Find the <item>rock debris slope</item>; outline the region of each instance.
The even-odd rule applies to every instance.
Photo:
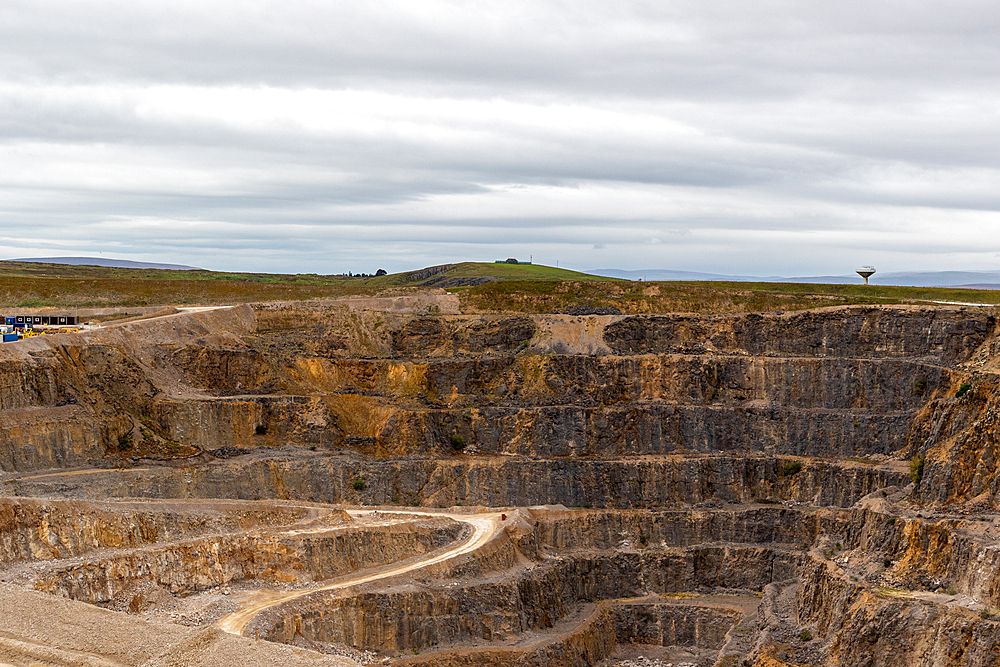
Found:
[[[254,664],[549,665],[705,665],[982,666],[1000,664],[1000,457],[997,452],[1000,351],[996,315],[982,308],[850,307],[783,314],[618,316],[440,312],[432,303],[417,309],[371,302],[365,308],[334,303],[264,304],[139,320],[83,334],[36,338],[0,349],[0,485],[0,594],[38,615],[51,600],[52,623],[5,620],[0,657],[12,664]],[[91,637],[91,622],[111,628],[103,637]]]

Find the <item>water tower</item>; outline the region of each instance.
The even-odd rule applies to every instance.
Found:
[[[869,285],[868,281],[870,276],[874,274],[876,271],[875,267],[871,266],[863,266],[855,271],[862,277],[864,281],[864,285]]]

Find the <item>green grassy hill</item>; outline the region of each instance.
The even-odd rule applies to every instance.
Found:
[[[618,279],[602,277],[570,270],[534,264],[530,265],[518,264],[466,262],[457,265],[444,275],[459,277],[491,276],[501,280],[531,280],[560,281],[564,280],[618,282],[625,282]]]
[[[858,305],[931,304],[938,302],[955,302],[1000,305],[1000,291],[951,288],[897,287],[829,284],[714,282],[657,282],[535,281],[509,280],[492,282],[462,290],[463,308],[467,310],[492,311],[517,311],[539,313],[560,312],[573,306],[612,307],[625,314],[680,312],[717,314],[743,312],[788,311],[830,306]]]
[[[470,262],[443,265],[377,277],[351,277],[341,274],[322,275],[318,274],[277,274],[246,272],[220,272],[201,269],[185,270],[120,268],[28,262],[0,261],[0,276],[8,277],[153,280],[178,280],[187,281],[210,280],[274,283],[291,283],[321,285],[363,284],[372,285],[415,285],[425,281],[424,274],[454,278],[489,277],[501,280],[597,280],[614,282],[619,279],[610,279],[569,270],[540,265]]]
[[[282,274],[196,270],[140,269],[22,262],[0,262],[0,307],[86,307],[182,304],[225,304],[252,301],[301,300],[375,293],[388,288],[430,285],[457,287],[495,280],[544,281],[570,281],[609,280],[568,270],[538,265],[518,265],[469,262],[440,266],[377,277],[351,277],[344,275]]]
[[[0,308],[23,307],[81,307],[216,304],[284,300],[303,300],[378,293],[390,289],[436,286],[459,292],[465,310],[488,311],[557,312],[573,306],[614,307],[625,313],[686,312],[717,313],[800,309],[831,305],[923,303],[942,301],[1000,304],[1000,291],[968,289],[786,283],[672,282],[637,282],[601,277],[549,266],[464,262],[377,277],[351,277],[340,275],[243,273],[191,270],[133,269],[0,261]]]
[[[492,280],[541,281],[580,281],[625,282],[618,279],[601,277],[570,270],[535,264],[518,264],[471,262],[464,262],[456,264],[447,264],[404,273],[395,274],[373,279],[373,283],[380,281],[393,285],[440,285],[452,287],[460,287],[478,284]]]

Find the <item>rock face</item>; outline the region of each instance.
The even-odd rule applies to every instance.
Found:
[[[886,597],[848,584],[832,574],[827,564],[818,564],[803,573],[799,592],[801,620],[814,623],[823,634],[836,638],[831,650],[832,658],[840,665],[904,666],[917,664],[936,665],[993,665],[1000,659],[1000,622],[965,609],[944,606],[933,603]]]
[[[673,351],[677,349],[739,351],[754,355],[779,354],[783,356],[828,356],[854,358],[921,357],[931,358],[942,364],[951,364],[965,360],[993,334],[996,324],[995,316],[979,311],[971,312],[935,309],[885,309],[874,306],[774,316],[752,314],[714,319],[701,317],[669,316],[630,317],[607,326],[604,338],[617,353],[629,354]]]
[[[620,645],[628,644],[639,639],[644,646],[677,645],[718,650],[726,641],[740,615],[739,610],[718,605],[703,607],[642,600],[617,604],[601,603],[588,618],[571,632],[532,648],[484,649],[436,653],[429,657],[408,657],[394,663],[401,665],[441,665],[445,666],[480,665],[571,666],[597,663],[613,654]],[[647,662],[643,660],[639,664],[666,664],[662,662]]]
[[[400,664],[591,665],[628,656],[637,644],[672,665],[685,660],[716,667],[795,665],[982,667],[1000,662],[1000,517],[996,510],[1000,488],[1000,345],[995,314],[975,308],[850,307],[784,315],[696,316],[547,315],[443,313],[415,297],[404,303],[374,299],[349,305],[287,304],[180,314],[74,335],[34,338],[0,350],[0,485],[11,498],[0,500],[0,579],[134,614],[210,599],[197,611],[211,622],[268,586],[293,592],[252,617],[247,635],[314,648],[379,650]],[[501,508],[511,523],[479,548],[379,582],[314,590],[320,583],[434,554],[470,539],[458,505]],[[328,504],[394,506],[396,514],[361,523]],[[456,508],[451,518],[403,516],[401,507]],[[224,601],[216,590],[231,586],[240,591]]]
[[[512,635],[547,628],[582,600],[643,596],[647,592],[673,592],[669,589],[680,586],[681,579],[662,577],[644,592],[641,572],[645,569],[663,569],[659,560],[648,562],[638,554],[609,554],[596,557],[580,557],[545,566],[506,580],[465,586],[416,591],[398,590],[344,597],[320,594],[269,610],[256,619],[250,631],[266,633],[269,639],[289,644],[296,633],[314,640],[394,650],[418,649],[473,639],[502,640]],[[688,608],[683,614],[671,614],[669,606],[654,603],[646,607],[631,606],[615,615],[615,623],[622,638],[645,636],[661,645],[693,643],[694,638],[718,648],[738,615],[729,610],[713,613]],[[671,562],[676,567],[697,562],[703,571],[698,574],[703,580],[731,584],[747,584],[734,573],[745,555],[738,550],[719,552],[706,554],[699,552],[672,555]],[[753,553],[748,558],[773,558],[773,554]]]
[[[246,332],[253,322],[253,315],[247,306],[228,310],[166,317],[148,322],[133,322],[88,333],[36,337],[0,348],[0,467],[8,471],[82,465],[109,454],[127,455],[142,442],[154,451],[185,450],[155,432],[152,420],[157,402],[165,399],[165,392],[177,391],[176,370],[158,366],[159,349],[201,337],[216,344],[235,340],[234,332]]]
[[[334,527],[327,531],[310,531],[305,535],[264,533],[260,534],[222,534],[121,553],[105,559],[90,559],[70,566],[58,565],[42,568],[34,583],[36,589],[91,603],[107,603],[133,589],[137,582],[148,581],[179,595],[251,579],[298,583],[328,579],[359,569],[388,564],[441,547],[457,539],[463,527],[452,521],[440,521],[389,527],[376,531]]]
[[[0,500],[0,559],[7,564],[35,560],[54,560],[70,558],[109,548],[134,548],[165,540],[169,541],[216,532],[233,532],[276,523],[289,523],[307,516],[304,508],[278,506],[218,503],[212,508],[191,506],[181,502],[153,509],[141,503],[81,503],[69,501],[6,498]]]
[[[477,318],[388,315],[375,321],[352,312],[306,330],[274,328],[275,311],[264,311],[266,329],[255,334],[254,313],[245,307],[131,323],[82,336],[50,337],[8,348],[0,379],[0,468],[18,470],[79,465],[103,457],[180,456],[206,449],[286,444],[353,448],[370,455],[450,455],[458,441],[467,452],[552,457],[749,452],[811,456],[859,457],[922,448],[916,433],[931,428],[928,442],[938,443],[939,422],[962,420],[945,398],[964,377],[955,364],[966,360],[991,339],[995,318],[972,311],[852,308],[791,316],[693,317],[596,317],[611,355],[531,354],[533,347],[551,346],[550,331],[526,316]],[[368,350],[368,359],[318,354],[332,331],[343,332],[345,350]],[[295,354],[281,346],[300,340]],[[984,474],[972,487],[984,488]],[[290,320],[316,313],[286,315]]]
[[[252,456],[191,468],[166,468],[120,472],[80,483],[60,478],[58,491],[67,496],[98,499],[113,496],[176,497],[183,498],[296,499],[335,503],[390,504],[396,500],[432,506],[470,505],[491,506],[557,504],[579,507],[642,507],[722,501],[736,503],[792,501],[847,507],[875,489],[905,484],[909,474],[902,470],[863,464],[842,465],[808,460],[794,475],[784,472],[794,459],[759,457],[677,457],[622,459],[571,459],[539,460],[453,457],[446,459],[423,458],[381,461],[354,457],[288,456],[261,458]],[[51,481],[28,477],[9,483],[18,493],[32,495],[51,492]],[[357,479],[365,482],[362,489],[355,488]]]

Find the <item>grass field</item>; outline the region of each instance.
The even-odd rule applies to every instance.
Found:
[[[569,270],[541,265],[506,264],[470,262],[465,262],[456,265],[451,269],[441,274],[442,276],[458,278],[468,277],[491,276],[501,280],[542,281],[588,281],[619,282],[618,280]]]
[[[25,262],[0,261],[0,276],[39,278],[70,278],[95,279],[209,281],[304,284],[322,286],[339,286],[349,284],[362,284],[371,286],[394,285],[410,285],[422,281],[420,275],[429,272],[436,276],[459,278],[489,276],[503,280],[513,279],[526,280],[591,280],[612,281],[616,280],[559,268],[537,265],[519,265],[478,262],[464,262],[377,277],[349,277],[344,275],[294,274],[275,274],[244,272],[219,272],[200,269],[186,270],[117,268],[82,265],[68,265]]]
[[[566,280],[580,281],[605,279],[567,270],[537,265],[514,265],[470,262],[377,277],[351,277],[339,275],[238,273],[196,270],[130,269],[20,262],[0,262],[0,307],[81,307],[225,304],[260,301],[303,300],[376,293],[387,288],[416,286],[431,276],[439,279],[489,276],[504,280],[543,281]]]
[[[0,276],[39,278],[72,278],[87,279],[215,281],[310,284],[317,285],[341,284],[353,280],[344,276],[322,276],[315,274],[275,274],[244,272],[217,272],[200,269],[186,270],[116,268],[84,265],[69,265],[26,262],[0,261]]]
[[[1000,304],[1000,291],[962,289],[778,283],[677,282],[634,282],[600,277],[542,265],[518,265],[466,262],[383,276],[361,278],[338,275],[252,273],[111,268],[0,261],[0,307],[82,307],[226,304],[246,302],[327,298],[376,293],[390,288],[418,286],[426,281],[488,277],[497,279],[479,286],[451,288],[460,293],[464,309],[482,311],[558,312],[572,306],[615,306],[625,313],[682,312],[734,312],[786,310],[849,304],[889,304],[949,301]]]
[[[491,283],[462,290],[463,308],[469,310],[498,311],[514,310],[533,313],[558,312],[573,306],[615,307],[627,314],[672,312],[721,313],[796,310],[828,306],[863,304],[930,304],[936,301],[969,302],[995,305],[1000,303],[1000,291],[938,288],[782,283],[689,282],[548,282],[505,281]]]

